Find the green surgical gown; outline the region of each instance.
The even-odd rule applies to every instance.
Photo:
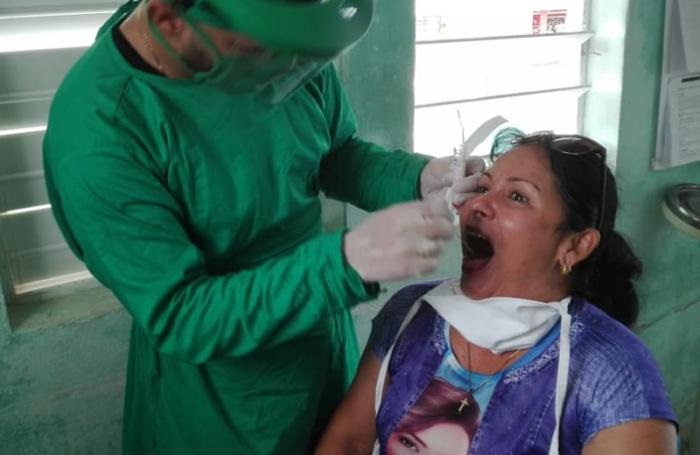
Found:
[[[333,67],[329,67],[284,103],[272,108],[251,95],[232,97],[189,81],[168,79],[133,69],[116,48],[111,33],[104,33],[69,72],[53,100],[44,146],[46,178],[54,214],[71,248],[99,281],[110,289],[133,317],[125,399],[123,450],[128,454],[306,454],[351,382],[359,356],[349,308],[374,297],[342,255],[343,232],[324,233],[321,225],[319,191],[370,211],[417,197],[417,182],[426,158],[401,151],[387,151],[356,137],[356,123]]]

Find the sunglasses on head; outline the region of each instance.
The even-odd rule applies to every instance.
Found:
[[[601,199],[596,226],[598,231],[602,233],[605,210],[607,180],[606,175],[606,148],[589,138],[581,135],[551,135],[551,142],[552,150],[564,154],[574,156],[580,156],[592,154],[599,158],[601,172],[600,176],[601,184]]]

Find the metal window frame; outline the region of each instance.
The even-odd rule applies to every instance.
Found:
[[[566,87],[554,87],[550,89],[516,92],[464,99],[457,99],[430,103],[414,104],[414,110],[423,109],[432,107],[445,106],[500,99],[515,98],[523,96],[563,92],[568,93],[579,91],[584,94],[592,88],[587,79],[590,39],[596,34],[591,29],[591,14],[592,0],[583,0],[583,30],[575,32],[551,33],[516,35],[500,35],[463,38],[453,38],[441,40],[415,40],[415,46],[427,46],[436,44],[482,42],[510,40],[522,41],[527,40],[561,39],[563,37],[582,37],[581,52],[581,67],[580,84]],[[577,127],[577,134],[583,130],[583,122],[585,107],[585,97],[581,97],[578,104]]]

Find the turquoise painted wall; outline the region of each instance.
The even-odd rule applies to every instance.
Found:
[[[622,199],[619,228],[628,235],[644,262],[645,272],[640,285],[642,312],[638,332],[653,352],[662,369],[675,409],[681,421],[683,434],[688,435],[691,431],[700,383],[700,363],[697,358],[700,344],[700,242],[675,230],[661,215],[660,206],[664,193],[669,186],[683,182],[700,182],[700,162],[664,171],[650,171],[650,163],[655,148],[664,22],[664,2],[654,0],[630,1],[625,54],[617,172]]]
[[[340,62],[341,75],[359,122],[359,131],[361,136],[391,149],[396,148],[412,150],[413,134],[413,114],[414,100],[413,89],[415,24],[413,0],[391,0],[377,2],[377,16],[367,37]],[[352,310],[360,345],[364,346],[369,335],[372,318],[394,292],[412,282],[443,277],[453,276],[458,273],[461,260],[461,250],[456,237],[447,247],[438,269],[434,274],[420,278],[385,284],[383,293],[374,302],[362,304]],[[367,213],[353,207],[347,207],[347,222],[350,227],[355,226],[366,217]]]
[[[413,117],[413,96],[414,22],[413,1],[393,0],[376,3],[377,12],[367,36],[348,54],[339,61],[340,74],[358,120],[358,128],[360,136],[389,148],[411,149]],[[355,307],[353,313],[359,343],[363,347],[369,335],[372,318],[399,284],[387,285],[378,299]],[[354,227],[366,217],[367,213],[348,205],[346,219],[348,227]]]
[[[346,91],[351,101],[359,123],[359,132],[362,137],[390,148],[402,148],[410,150],[412,142],[413,108],[414,28],[413,0],[387,0],[377,2],[375,15],[371,29],[362,41],[341,59],[339,67]]]

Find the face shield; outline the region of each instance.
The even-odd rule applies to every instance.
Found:
[[[211,65],[205,70],[197,70],[170,47],[155,26],[149,21],[154,36],[172,56],[186,68],[196,82],[212,86],[231,94],[259,93],[273,104],[283,101],[323,69],[333,59],[349,48],[365,34],[370,25],[373,11],[373,0],[197,0],[192,7],[181,11],[183,19],[190,27],[208,54]],[[216,45],[202,26],[209,26],[230,31],[257,45],[255,50],[251,52],[237,48],[235,40],[223,49]]]

